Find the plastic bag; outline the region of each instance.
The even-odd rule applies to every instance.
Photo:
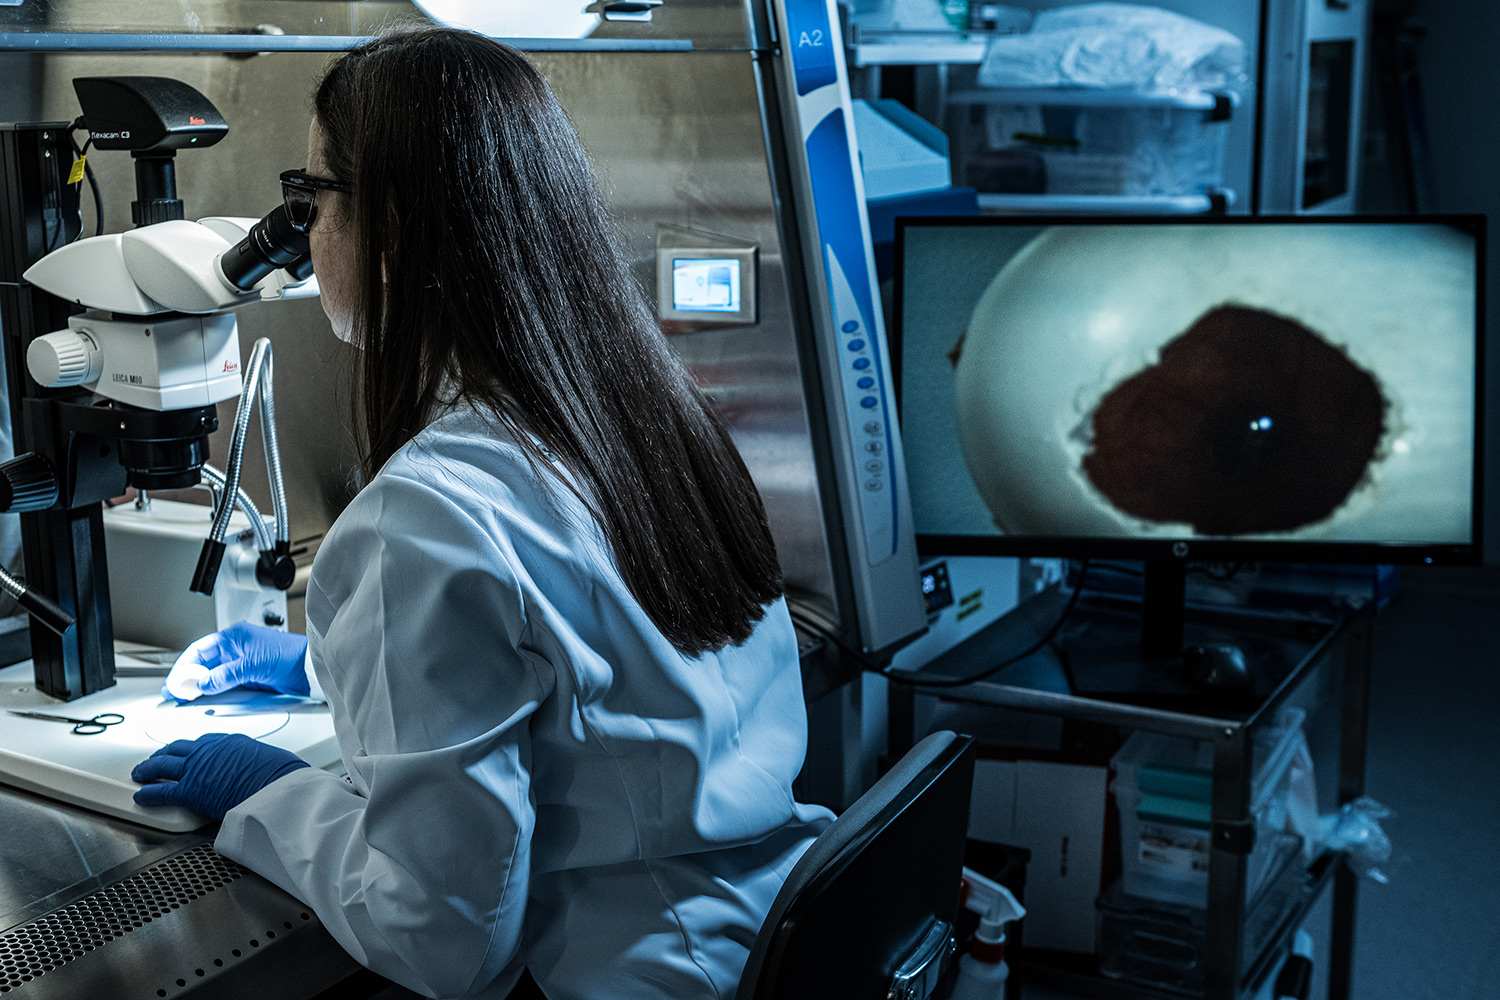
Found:
[[[1320,834],[1320,819],[1317,809],[1317,791],[1313,760],[1298,718],[1295,745],[1285,775],[1267,805],[1265,821],[1268,828],[1298,836],[1302,842],[1304,859],[1310,861],[1316,856]]]
[[[1338,813],[1322,815],[1319,819],[1319,845],[1326,849],[1347,851],[1347,861],[1352,871],[1385,885],[1390,879],[1379,867],[1390,859],[1392,847],[1391,842],[1379,822],[1393,814],[1390,809],[1369,797],[1361,797],[1343,805]]]
[[[1229,32],[1160,8],[1120,3],[1094,3],[1038,12],[1029,33],[995,37],[990,43],[978,75],[979,85],[991,87],[1042,87],[1075,86],[1151,91],[1237,90],[1245,84],[1243,42]]]

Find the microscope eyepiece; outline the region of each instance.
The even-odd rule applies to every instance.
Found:
[[[219,264],[222,275],[233,287],[249,292],[258,282],[273,271],[296,263],[309,254],[309,241],[307,235],[296,230],[288,219],[284,205],[279,205],[251,228],[247,237],[221,255]]]
[[[284,267],[290,276],[299,281],[304,281],[313,276],[314,270],[310,254],[306,254]]]

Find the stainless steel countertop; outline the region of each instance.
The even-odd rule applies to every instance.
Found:
[[[5,786],[0,786],[0,893],[0,929],[14,922],[8,918],[61,891],[83,882],[182,836],[107,817]]]
[[[416,997],[358,966],[303,903],[212,850],[213,824],[189,833],[165,832],[104,816],[7,787],[0,787],[0,852],[0,990],[23,1000],[57,1000],[88,996],[182,1000],[218,1000],[274,996],[281,1000],[313,1000],[336,988],[342,998]]]

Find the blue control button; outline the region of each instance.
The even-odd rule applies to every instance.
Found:
[[[860,399],[860,406],[869,409],[873,409],[879,405],[879,401],[878,397],[872,396],[866,396]]]
[[[842,330],[846,333],[852,333],[859,329],[860,325],[857,320],[849,320],[842,324]]]
[[[855,369],[862,370],[871,366],[871,360],[866,357],[855,358],[852,364]]]
[[[848,350],[855,352],[863,350],[866,345],[865,340],[857,338],[849,341],[846,346]]]
[[[875,379],[871,376],[866,375],[857,380],[858,387],[862,389],[872,389],[875,385]]]

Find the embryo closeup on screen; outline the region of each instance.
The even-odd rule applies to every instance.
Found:
[[[1052,538],[1234,540],[1464,546],[1472,542],[1475,479],[1477,234],[1458,220],[1297,220],[1242,217],[1216,220],[1073,221],[959,225],[907,223],[902,234],[900,330],[902,423],[919,534]]]

